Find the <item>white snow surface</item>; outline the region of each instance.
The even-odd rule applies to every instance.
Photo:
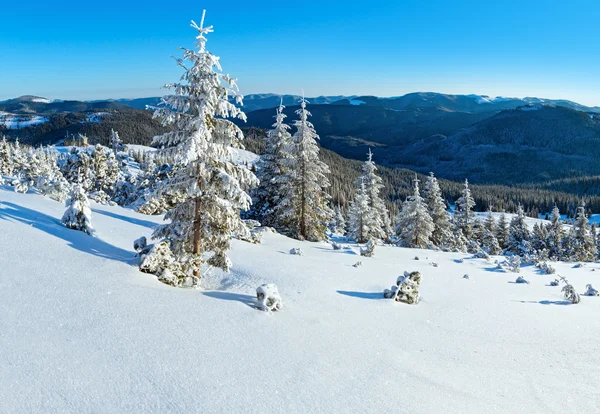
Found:
[[[20,129],[30,127],[42,124],[48,122],[50,118],[39,116],[21,115],[17,115],[4,112],[0,112],[0,125],[12,130],[16,129]]]
[[[556,275],[542,275],[532,266],[524,266],[521,273],[531,284],[514,284],[517,274],[496,272],[494,264],[463,254],[378,246],[374,258],[359,257],[357,248],[334,251],[329,244],[297,241],[265,232],[262,245],[233,241],[231,274],[215,273],[203,281],[206,291],[179,289],[163,285],[152,275],[140,273],[134,265],[133,239],[150,235],[152,226],[162,217],[145,216],[126,209],[92,204],[97,238],[60,226],[64,205],[34,194],[18,194],[0,187],[0,250],[3,254],[0,293],[0,405],[6,413],[184,413],[335,413],[395,412],[418,413],[499,413],[596,412],[600,403],[598,367],[600,363],[600,297],[583,297],[579,305],[565,305],[559,287],[546,286]],[[422,272],[421,302],[415,306],[382,299],[382,293],[406,270]],[[581,294],[588,283],[599,284],[598,263],[574,270],[571,263],[555,263],[557,273],[567,277]],[[255,288],[264,283],[276,283],[286,307],[274,314],[256,310]],[[286,253],[293,247],[301,247],[305,256],[292,256]],[[358,259],[364,263],[360,268],[351,267]]]

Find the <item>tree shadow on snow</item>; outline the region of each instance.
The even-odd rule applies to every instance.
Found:
[[[63,226],[59,219],[37,211],[9,202],[0,202],[0,219],[12,221],[16,221],[37,229],[68,242],[69,246],[77,250],[99,257],[131,264],[134,256],[133,252],[122,249],[105,242],[96,237],[88,235],[80,231],[69,229]]]
[[[354,255],[358,255],[358,253],[351,249],[342,249],[336,250],[332,248],[316,247],[315,248],[315,249],[324,251],[331,252],[339,254],[341,253]]]
[[[563,306],[572,304],[570,303],[572,302],[561,300],[563,301],[557,301],[544,300],[540,301],[519,301],[517,302],[524,303],[536,304],[547,305],[558,305]]]
[[[144,227],[153,228],[159,225],[159,224],[149,221],[117,214],[115,213],[102,210],[92,209],[93,213],[95,213],[103,215],[120,220],[128,222],[132,224]]]
[[[376,300],[383,299],[383,293],[381,292],[367,292],[347,291],[343,291],[339,290],[336,292],[342,295],[353,297],[364,299]]]
[[[235,301],[240,302],[250,307],[255,308],[256,306],[256,298],[252,296],[223,291],[206,291],[201,293],[204,295],[213,298],[228,301]]]

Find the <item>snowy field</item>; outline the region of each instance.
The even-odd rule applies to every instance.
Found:
[[[96,238],[60,226],[64,205],[34,194],[17,194],[6,188],[0,190],[0,250],[3,256],[0,289],[0,403],[2,413],[289,413],[380,412],[411,413],[555,413],[597,412],[600,405],[599,375],[600,357],[600,297],[583,297],[579,305],[565,305],[558,287],[547,286],[554,277],[540,274],[534,267],[523,267],[521,273],[531,284],[514,284],[517,274],[496,272],[493,264],[462,254],[379,246],[374,258],[361,258],[355,245],[351,250],[334,251],[328,243],[297,242],[275,234],[266,234],[260,246],[234,240],[231,255],[234,265],[231,274],[216,273],[204,281],[207,291],[177,289],[159,283],[154,276],[140,273],[134,265],[133,239],[151,234],[151,227],[162,220],[125,209],[93,204],[93,223],[97,232]],[[420,305],[411,306],[382,299],[382,290],[390,287],[404,270],[419,270],[423,276]],[[600,265],[594,263],[578,269],[567,263],[555,263],[557,272],[567,277],[581,294],[588,283],[600,286]],[[282,311],[274,314],[254,310],[256,286],[270,282],[276,283],[285,303]],[[305,256],[289,256],[292,247],[302,247]],[[361,260],[363,267],[351,266]]]

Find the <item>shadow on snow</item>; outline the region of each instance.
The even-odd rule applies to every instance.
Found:
[[[128,264],[132,264],[134,256],[134,252],[125,250],[112,245],[96,237],[88,235],[80,231],[69,229],[63,226],[59,219],[53,217],[43,213],[9,202],[0,202],[0,219],[14,221],[22,223],[68,242],[69,246],[79,251],[103,258],[123,262]]]
[[[235,301],[240,302],[255,309],[256,305],[256,298],[252,296],[248,295],[234,293],[230,292],[220,291],[206,291],[201,293],[209,297],[222,300],[231,301]]]
[[[149,221],[117,214],[112,212],[102,210],[94,209],[92,211],[95,213],[103,215],[120,220],[128,222],[132,224],[144,227],[153,228],[159,225],[159,224]]]
[[[365,292],[349,291],[345,291],[339,290],[336,292],[342,295],[353,297],[364,299],[376,300],[383,299],[383,293],[381,292]]]

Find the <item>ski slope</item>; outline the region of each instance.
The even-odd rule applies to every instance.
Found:
[[[513,284],[518,274],[496,272],[493,264],[462,254],[379,246],[373,259],[359,257],[357,246],[335,252],[328,243],[299,242],[274,234],[266,234],[260,246],[234,240],[231,258],[234,264],[231,274],[216,272],[206,280],[204,291],[170,288],[134,267],[133,239],[151,234],[151,227],[162,220],[117,207],[92,204],[96,238],[60,226],[64,205],[34,194],[19,194],[0,188],[0,250],[3,256],[0,283],[0,403],[3,413],[297,413],[370,412],[421,413],[499,413],[596,412],[600,404],[599,377],[600,352],[600,297],[583,297],[579,305],[565,305],[558,288],[546,286],[555,277],[541,274],[527,266],[519,273],[532,282],[528,285]],[[382,299],[382,290],[390,287],[404,270],[419,270],[423,276],[420,305],[411,306]],[[284,301],[282,311],[273,315],[253,309],[256,286],[271,282],[276,283]],[[581,294],[588,283],[600,286],[600,264],[575,269],[571,263],[556,263],[557,272],[568,277]],[[305,256],[290,256],[290,248],[301,247]],[[360,260],[362,267],[351,267]]]

